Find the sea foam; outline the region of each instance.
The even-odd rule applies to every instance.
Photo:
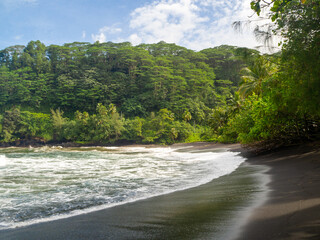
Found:
[[[64,218],[80,214],[99,210],[131,202],[202,185],[216,178],[233,172],[245,159],[233,152],[224,151],[220,152],[192,152],[187,149],[181,151],[168,147],[162,147],[148,148],[144,147],[88,148],[56,148],[45,147],[38,149],[31,149],[27,152],[20,150],[15,152],[11,150],[5,155],[0,155],[0,165],[5,166],[10,159],[10,165],[6,169],[0,168],[0,193],[0,204],[2,208],[0,214],[0,229],[24,226],[30,224]]]

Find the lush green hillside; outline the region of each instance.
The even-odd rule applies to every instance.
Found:
[[[127,43],[116,44],[112,43],[74,43],[61,46],[52,45],[47,47],[39,41],[32,41],[26,46],[15,46],[4,49],[0,53],[1,79],[1,91],[0,108],[4,110],[18,105],[25,109],[47,111],[58,108],[69,114],[77,110],[93,112],[99,102],[105,105],[113,103],[125,117],[146,116],[153,111],[158,111],[163,108],[168,108],[180,118],[186,109],[190,112],[199,120],[199,114],[207,109],[225,105],[227,99],[236,89],[240,79],[239,70],[243,65],[243,61],[236,55],[236,49],[232,47],[224,47],[195,52],[173,44],[160,43],[148,45],[144,44],[134,47]],[[219,75],[216,79],[215,70]]]
[[[215,109],[227,109],[228,100],[232,99],[240,80],[240,69],[246,66],[243,57],[243,51],[248,52],[253,56],[258,55],[257,51],[226,46],[195,52],[179,46],[162,42],[155,44],[143,44],[135,47],[128,43],[73,43],[60,46],[54,45],[46,46],[39,41],[32,41],[26,46],[15,46],[4,49],[0,53],[0,83],[1,89],[0,108],[4,118],[2,133],[4,141],[36,136],[48,139],[52,137],[66,140],[89,141],[108,141],[115,140],[124,135],[129,124],[122,132],[120,126],[116,134],[96,134],[97,129],[92,116],[100,113],[96,106],[108,106],[121,115],[117,117],[122,124],[138,116],[141,121],[146,121],[152,127],[156,116],[166,113],[169,117],[161,116],[167,121],[175,119],[178,126],[169,126],[168,129],[184,129],[197,135],[196,140],[201,140],[199,134],[206,132]],[[80,137],[88,130],[89,126],[71,130],[65,130],[63,134],[53,133],[52,129],[40,134],[35,130],[31,134],[21,130],[20,123],[16,123],[18,129],[9,131],[6,121],[11,113],[11,118],[28,118],[31,122],[24,124],[38,126],[40,123],[32,123],[31,118],[40,118],[38,113],[49,114],[40,116],[46,119],[50,118],[52,123],[52,110],[57,110],[65,116],[75,121],[86,116],[94,127],[91,134],[100,136]],[[143,140],[150,142],[161,137],[158,129],[148,134],[124,137],[131,140]],[[164,140],[164,142],[183,141],[190,136],[179,137],[173,132],[173,140]],[[213,139],[207,134],[206,138]]]
[[[46,46],[39,41],[32,41],[26,46],[13,46],[0,51],[0,141],[9,142],[21,139],[36,139],[83,142],[88,143],[108,143],[121,140],[150,143],[167,143],[197,141],[204,140],[253,144],[261,143],[265,147],[274,147],[319,138],[320,126],[320,9],[318,0],[277,0],[269,3],[256,0],[250,5],[259,15],[263,7],[271,7],[269,16],[274,22],[267,28],[273,32],[265,32],[259,29],[254,30],[260,36],[269,38],[271,33],[280,34],[283,38],[281,53],[270,55],[261,55],[255,50],[225,46],[208,49],[197,52],[176,45],[163,42],[133,46],[129,43],[72,43],[61,46],[54,45]]]

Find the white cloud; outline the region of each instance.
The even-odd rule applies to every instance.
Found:
[[[85,39],[86,37],[86,31],[82,31],[82,39]]]
[[[142,39],[136,34],[131,34],[129,37],[129,41],[134,45],[136,45],[142,43]]]
[[[109,35],[116,35],[122,32],[122,30],[121,28],[113,27],[103,26],[105,27],[100,28],[98,34],[92,34],[91,36],[93,40],[93,41],[106,42],[108,34]],[[111,40],[110,38],[109,40]]]
[[[207,22],[210,18],[200,16],[199,12],[200,10],[198,6],[194,2],[196,1],[186,0],[175,1],[169,0],[167,1],[159,1],[134,10],[131,14],[130,28],[136,31],[129,38],[133,37],[147,43],[156,42],[163,40],[168,42],[181,43],[182,40],[192,32],[196,30],[198,26]]]
[[[196,50],[200,50],[206,48],[225,44],[249,47],[254,47],[258,44],[252,33],[252,29],[244,29],[243,34],[238,34],[232,27],[232,22],[240,20],[248,20],[248,16],[254,14],[250,8],[250,0],[160,0],[136,9],[131,14],[130,27],[132,32],[128,39],[134,44],[143,43],[155,43],[163,40],[167,42],[172,42]]]
[[[123,41],[129,41],[134,45],[142,43],[156,43],[160,41],[165,41],[169,43],[174,43],[195,50],[199,50],[224,44],[238,46],[254,48],[256,46],[261,44],[257,42],[253,34],[253,28],[243,27],[242,34],[233,29],[232,23],[236,21],[247,21],[249,16],[253,15],[250,5],[251,0],[156,0],[143,6],[133,10],[130,15],[129,27],[126,27],[124,22],[121,28],[113,26],[111,27],[106,26],[99,29],[99,33],[91,35],[93,41],[103,42],[108,41],[118,42]]]
[[[100,33],[95,35],[93,34],[91,35],[94,42],[99,41],[97,42],[103,43],[101,42],[106,42],[106,37],[104,33],[102,32]]]

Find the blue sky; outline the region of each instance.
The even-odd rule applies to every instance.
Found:
[[[118,42],[129,41],[135,45],[141,43],[154,43],[164,41],[181,45],[194,50],[199,50],[224,44],[255,48],[258,44],[251,33],[252,29],[247,29],[241,34],[234,31],[231,26],[233,21],[247,19],[252,13],[250,9],[250,0],[126,0],[0,0],[0,49],[15,45],[25,45],[32,40],[39,40],[47,45],[54,44],[60,45],[76,41],[84,42],[107,41]]]

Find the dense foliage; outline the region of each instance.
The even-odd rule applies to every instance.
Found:
[[[67,113],[72,113],[77,110],[93,112],[98,102],[107,105],[114,103],[125,117],[146,116],[151,112],[166,108],[174,112],[180,119],[186,110],[190,112],[199,123],[202,112],[209,108],[225,105],[227,97],[236,89],[239,79],[238,69],[242,67],[243,63],[239,58],[235,59],[236,49],[232,47],[226,47],[206,50],[202,52],[195,52],[179,46],[162,42],[150,45],[145,44],[133,47],[128,43],[115,44],[111,43],[74,43],[61,46],[52,45],[47,47],[39,41],[32,41],[26,46],[15,46],[4,49],[0,52],[1,90],[0,107],[2,111],[17,105],[27,108],[31,106],[32,110],[38,110],[47,111],[51,108],[55,109],[59,108]],[[214,68],[218,70],[219,77],[215,77]]]
[[[312,140],[319,137],[320,119],[320,16],[320,2],[316,0],[307,0],[303,1],[293,0],[264,1],[256,0],[251,3],[252,7],[259,15],[263,7],[270,7],[270,17],[273,21],[273,34],[281,34],[283,40],[281,55],[269,57],[263,56],[257,58],[253,64],[247,68],[242,77],[243,81],[239,91],[241,98],[241,106],[239,111],[231,116],[223,134],[224,139],[236,139],[243,143],[255,143],[259,142],[272,147],[303,140]]]
[[[237,89],[240,79],[239,71],[245,66],[244,55],[258,55],[257,51],[229,46],[222,46],[197,52],[172,44],[161,42],[157,44],[143,44],[135,47],[128,43],[72,43],[61,46],[51,45],[47,47],[39,41],[32,41],[26,46],[13,46],[0,51],[0,108],[3,120],[1,138],[6,142],[21,139],[34,138],[88,142],[112,142],[123,139],[141,142],[157,142],[170,143],[178,141],[194,141],[202,139],[214,139],[207,133],[211,125],[217,125],[210,120],[216,109],[226,109],[229,100]],[[35,121],[45,121],[49,116],[51,124],[47,125],[47,132],[32,130],[21,130],[24,121],[36,126]],[[7,120],[14,126],[7,126]]]
[[[195,52],[179,46],[162,42],[155,44],[144,44],[134,47],[129,43],[72,43],[61,46],[51,45],[47,47],[39,41],[32,41],[26,46],[13,46],[0,51],[0,141],[9,142],[24,139],[32,139],[94,143],[110,143],[123,140],[141,143],[161,143],[188,142],[204,140],[227,142],[240,142],[246,144],[262,144],[263,148],[279,146],[299,141],[312,140],[320,137],[320,2],[316,0],[280,0],[270,1],[254,0],[251,4],[252,9],[259,15],[262,8],[267,8],[272,22],[273,34],[280,34],[283,40],[281,53],[270,55],[261,55],[256,51],[244,48],[222,46]]]

